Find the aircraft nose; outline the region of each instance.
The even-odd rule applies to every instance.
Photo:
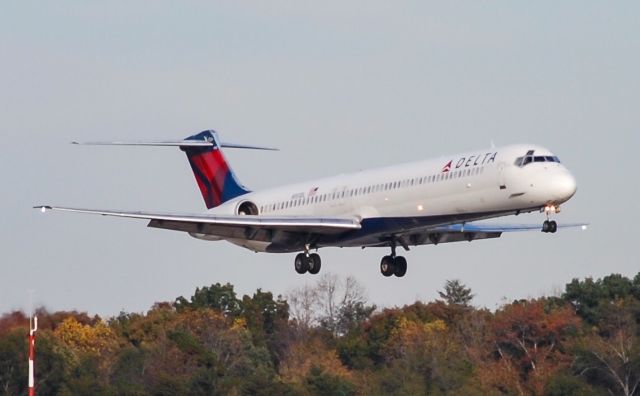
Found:
[[[575,193],[577,189],[577,184],[575,178],[568,171],[563,173],[555,176],[553,181],[554,189],[554,193],[560,200],[565,201],[571,198]]]

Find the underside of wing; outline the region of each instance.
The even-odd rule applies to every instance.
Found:
[[[437,232],[457,232],[461,233],[468,232],[488,232],[490,233],[497,232],[501,233],[505,232],[541,231],[542,227],[541,224],[501,224],[479,223],[471,222],[469,223],[463,223],[455,224],[433,228],[432,231]],[[571,223],[563,224],[561,223],[556,226],[559,228],[580,228],[585,229],[589,224],[583,223]]]
[[[539,224],[497,224],[477,222],[471,222],[467,223],[459,223],[413,230],[405,232],[399,232],[375,242],[366,245],[370,247],[386,247],[394,243],[407,249],[412,246],[467,241],[471,241],[483,239],[499,238],[505,232],[542,231],[542,226]],[[566,224],[558,224],[557,228],[577,228],[586,229],[589,224],[583,223],[568,223]]]

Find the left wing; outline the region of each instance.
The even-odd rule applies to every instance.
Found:
[[[215,236],[223,238],[233,238],[271,242],[276,239],[286,239],[293,234],[324,235],[338,234],[361,228],[359,221],[353,218],[341,217],[272,216],[184,214],[117,211],[59,207],[45,205],[33,207],[44,212],[50,210],[95,214],[120,217],[151,220],[147,226],[158,228]]]

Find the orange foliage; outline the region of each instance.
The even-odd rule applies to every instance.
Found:
[[[528,382],[529,386],[534,393],[541,393],[548,378],[560,369],[567,366],[572,359],[563,348],[563,344],[568,336],[577,329],[581,322],[572,308],[567,305],[559,307],[548,307],[548,300],[540,299],[524,302],[514,303],[504,307],[497,312],[492,323],[495,336],[496,351],[505,368],[509,370],[513,368]]]
[[[351,373],[341,362],[334,348],[329,348],[318,336],[306,339],[298,340],[291,345],[280,365],[280,375],[284,382],[301,384],[308,375],[312,367],[318,367],[324,372],[346,379],[351,379]]]

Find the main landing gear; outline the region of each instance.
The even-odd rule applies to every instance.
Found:
[[[315,253],[309,253],[308,248],[306,248],[304,253],[300,253],[296,255],[294,262],[294,267],[297,273],[302,274],[308,272],[315,275],[320,272],[321,266],[321,259],[319,255]]]
[[[389,277],[393,275],[398,277],[402,277],[406,274],[407,268],[407,263],[406,259],[402,256],[395,256],[389,255],[383,257],[380,264],[380,271],[385,277]]]
[[[396,256],[395,251],[395,245],[391,246],[392,251],[391,255],[384,256],[380,263],[380,270],[383,276],[388,277],[394,275],[397,277],[402,277],[406,274],[407,268],[407,260],[402,256]]]

